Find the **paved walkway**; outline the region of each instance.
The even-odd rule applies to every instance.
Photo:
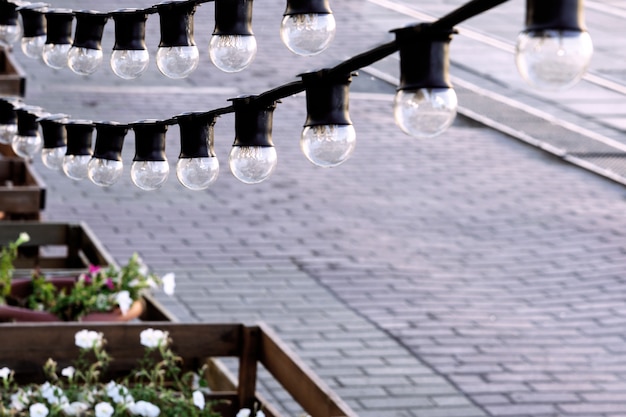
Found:
[[[157,273],[176,272],[178,280],[177,296],[163,301],[182,321],[267,321],[361,417],[549,416],[626,417],[625,269],[625,187],[565,162],[541,150],[462,117],[445,135],[433,141],[417,141],[404,136],[392,122],[390,88],[363,73],[354,82],[350,111],[360,140],[353,158],[343,166],[328,171],[311,166],[299,152],[298,137],[305,115],[303,96],[285,98],[275,113],[274,136],[280,163],[271,181],[255,186],[240,185],[227,171],[227,153],[234,137],[232,114],[220,118],[216,127],[216,148],[223,172],[215,186],[206,192],[188,192],[172,177],[161,191],[143,192],[132,186],[128,176],[111,189],[101,189],[86,182],[73,182],[34,163],[48,186],[46,220],[86,221],[120,263],[137,250]],[[15,54],[29,74],[26,101],[79,118],[128,122],[144,118],[164,118],[186,111],[222,107],[227,99],[242,93],[257,93],[294,79],[295,74],[330,64],[388,39],[386,31],[412,19],[380,5],[380,1],[342,0],[333,5],[339,26],[336,42],[322,58],[295,58],[281,45],[277,33],[283,5],[257,0],[254,26],[259,42],[259,54],[251,69],[234,75],[221,74],[205,59],[194,76],[175,83],[160,76],[154,67],[140,80],[129,83],[115,78],[106,68],[87,80],[66,72],[55,72]],[[198,45],[207,45],[212,27],[212,7],[200,6],[195,20]],[[513,7],[494,12],[500,28],[518,27],[522,19]],[[459,1],[420,3],[423,13],[443,14]],[[271,385],[265,388],[289,415],[297,415],[298,409]],[[174,162],[179,151],[176,126],[168,131],[168,157]],[[149,21],[149,45],[159,43],[153,17]],[[125,162],[131,163],[133,139],[130,134],[124,153]],[[63,1],[58,6],[84,8],[83,2]],[[106,2],[111,9],[127,6],[120,1]],[[471,84],[482,76],[475,76],[460,80]],[[105,41],[113,38],[108,24]],[[467,74],[479,70],[466,64]],[[603,47],[597,57],[605,63]]]

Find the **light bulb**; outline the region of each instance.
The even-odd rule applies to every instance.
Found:
[[[437,136],[447,129],[453,122],[456,116],[457,108],[457,97],[455,91],[450,88],[421,88],[416,90],[408,89],[404,90],[400,90],[396,93],[394,101],[394,115],[396,123],[406,134],[420,138],[429,138]]]
[[[67,138],[67,150],[62,163],[62,169],[66,176],[74,180],[83,180],[88,178],[88,165],[92,157],[92,139],[94,127],[93,122],[86,120],[72,120],[65,123]]]
[[[88,165],[91,159],[91,155],[65,155],[63,159],[62,165],[62,169],[66,176],[74,180],[83,180],[88,178]]]
[[[12,139],[15,135],[17,132],[17,124],[0,124],[0,143],[3,144],[11,144]]]
[[[354,151],[356,143],[356,133],[353,125],[317,125],[315,126],[307,126],[303,129],[300,143],[301,149],[308,160],[314,164],[321,167],[333,167],[339,165],[348,159]]]
[[[133,161],[131,168],[131,178],[133,183],[140,189],[148,191],[159,189],[166,181],[169,175],[170,168],[167,161]]]
[[[113,72],[119,77],[125,79],[134,79],[141,75],[148,67],[150,58],[147,50],[113,50],[110,61]]]
[[[46,43],[43,48],[42,55],[43,60],[46,65],[54,69],[61,69],[67,66],[68,62],[68,55],[71,45],[69,44],[52,44]]]
[[[306,14],[285,15],[281,24],[280,34],[282,42],[286,45],[289,50],[298,55],[305,56],[312,56],[320,53],[326,49],[330,44],[335,36],[336,28],[335,17],[331,14],[308,13]]]
[[[33,106],[24,106],[16,108],[17,120],[17,133],[12,137],[11,144],[12,150],[19,156],[23,158],[29,159],[33,158],[35,154],[41,150],[43,143],[39,130],[39,124],[37,120],[43,109]]]
[[[145,10],[133,9],[120,9],[110,13],[115,23],[115,42],[110,59],[110,65],[114,73],[119,77],[125,79],[134,79],[141,75],[148,67],[150,56],[145,43],[145,28],[147,17]]]
[[[20,46],[23,53],[28,57],[34,59],[41,59],[44,45],[47,37],[46,22],[44,12],[48,4],[42,3],[33,3],[20,7],[18,10],[21,15],[23,24],[23,35]]]
[[[0,42],[10,46],[14,44],[22,35],[22,29],[21,25],[18,20],[14,25],[0,25]]]
[[[125,137],[129,129],[129,126],[115,122],[103,121],[95,123],[96,131],[96,141],[93,156],[88,165],[88,177],[94,184],[104,187],[110,186],[116,183],[122,175],[124,168],[121,154]]]
[[[257,51],[257,44],[254,36],[244,35],[213,35],[210,40],[209,51],[210,58],[213,64],[222,71],[229,73],[238,72],[244,69],[250,65],[254,59]]]
[[[43,48],[42,57],[45,64],[50,67],[56,69],[67,67],[68,61],[68,53],[72,45],[72,35],[73,11],[68,9],[52,9],[45,12],[45,16],[47,24],[47,35],[46,42]]]
[[[37,59],[42,58],[43,49],[46,39],[46,35],[41,36],[27,37],[23,37],[21,41],[21,50],[26,56],[30,58]]]
[[[219,173],[219,163],[217,157],[201,157],[197,158],[179,158],[176,167],[176,171],[177,177],[180,183],[187,188],[193,190],[202,190],[207,188],[216,181]]]
[[[274,147],[246,146],[233,146],[229,155],[229,166],[232,173],[239,181],[248,184],[254,184],[262,182],[271,176],[277,165],[277,154]]]
[[[29,159],[33,157],[42,147],[42,141],[41,137],[38,133],[31,135],[22,135],[18,134],[14,135],[12,141],[11,146],[14,152],[19,156],[23,158]]]
[[[61,170],[64,157],[67,152],[67,140],[66,129],[64,124],[67,120],[67,116],[62,114],[54,114],[38,119],[43,136],[43,148],[41,154],[42,161],[46,167],[52,170]]]
[[[67,150],[67,146],[59,146],[61,147],[49,148],[43,148],[41,152],[41,156],[43,164],[49,169],[57,171],[62,169],[63,161]]]
[[[516,62],[518,70],[523,79],[532,86],[539,89],[554,90],[560,90],[568,88],[577,83],[584,76],[593,54],[593,45],[589,33],[585,31],[567,30],[543,30],[524,32],[518,36],[516,48]]]
[[[103,54],[102,50],[98,50],[87,48],[72,46],[68,53],[68,67],[75,73],[81,75],[89,75],[95,72],[100,66],[103,60]]]
[[[122,160],[111,160],[93,157],[88,164],[88,177],[96,185],[104,187],[110,186],[116,183],[123,173],[124,168]]]
[[[157,66],[161,73],[169,78],[178,79],[185,78],[197,68],[199,61],[199,51],[197,46],[193,45],[194,46],[183,46],[161,47],[158,48],[156,58]]]
[[[10,145],[14,136],[17,132],[17,116],[15,108],[16,104],[12,99],[0,97],[0,143]]]

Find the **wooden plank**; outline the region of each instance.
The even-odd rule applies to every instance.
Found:
[[[243,329],[239,368],[239,372],[238,397],[239,401],[238,408],[253,408],[255,401],[255,396],[257,372],[257,364],[259,356],[259,352],[261,332],[259,327],[246,327]]]
[[[4,48],[0,48],[0,94],[5,95],[21,96],[23,97],[25,93],[26,79],[25,73],[21,67],[16,62],[9,51]]]
[[[261,345],[262,343],[260,361],[274,377],[312,417],[357,417],[355,413],[310,370],[275,334],[267,325],[259,324],[262,330]]]

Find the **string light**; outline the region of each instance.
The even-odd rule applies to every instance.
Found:
[[[60,69],[66,67],[68,63],[68,55],[72,42],[72,35],[73,11],[68,9],[53,9],[45,11],[45,15],[47,27],[47,36],[42,53],[43,60],[46,65],[54,69]]]
[[[71,48],[68,53],[68,67],[75,73],[81,75],[89,75],[95,72],[101,66],[103,59],[103,54],[101,42],[106,21],[109,15],[95,11],[79,11],[75,13],[76,21],[75,37]]]
[[[433,137],[442,133],[455,120],[457,99],[448,76],[450,39],[456,25],[509,0],[471,0],[437,20],[393,30],[396,39],[345,60],[334,67],[300,75],[301,80],[288,83],[260,94],[233,98],[230,106],[205,112],[185,113],[166,120],[144,120],[125,125],[114,122],[97,122],[98,137],[95,155],[91,157],[91,134],[84,133],[82,145],[76,145],[70,133],[82,124],[93,130],[94,124],[89,121],[73,121],[47,114],[40,108],[27,106],[11,97],[0,97],[0,141],[10,138],[13,149],[20,156],[30,158],[42,147],[36,124],[58,123],[67,131],[67,149],[63,158],[81,156],[81,179],[88,175],[97,185],[107,186],[113,184],[123,172],[121,153],[124,137],[130,127],[135,131],[135,155],[131,169],[132,183],[145,190],[159,189],[169,176],[169,165],[165,154],[166,132],[169,125],[178,124],[181,130],[181,151],[176,168],[179,181],[188,188],[198,190],[207,188],[218,177],[219,165],[213,149],[214,124],[218,116],[235,112],[235,140],[229,156],[229,166],[233,175],[244,183],[253,184],[268,179],[276,168],[277,157],[272,138],[272,114],[282,98],[306,91],[307,117],[301,138],[301,148],[309,160],[319,166],[335,166],[345,161],[353,151],[356,137],[348,111],[349,83],[354,72],[400,51],[400,83],[394,102],[394,114],[397,123],[404,132],[417,137]],[[583,24],[581,0],[556,0],[547,6],[537,0],[527,0],[527,27],[520,37],[531,37],[535,34],[559,33],[563,49],[569,44],[566,39],[572,31],[581,42],[570,59],[559,59],[544,51],[533,57],[519,45],[517,61],[527,61],[519,70],[528,74],[527,81],[536,86],[570,86],[582,76],[592,52],[592,45]],[[112,57],[112,66],[118,75],[128,78],[136,77],[144,70],[149,60],[145,44],[145,24],[148,14],[178,6],[181,17],[174,26],[188,32],[187,46],[193,46],[192,17],[196,5],[210,0],[168,1],[148,9],[119,9],[108,14],[115,22],[116,40]],[[253,38],[251,27],[251,0],[216,0],[216,14],[230,16],[216,25],[214,36],[230,33]],[[48,27],[47,41],[60,33],[67,40],[67,22],[80,13],[63,9],[52,11],[33,6],[20,12],[37,11],[45,14]],[[43,156],[53,168],[63,145],[62,133],[55,141],[45,142]],[[327,6],[326,0],[292,0],[288,10],[311,4]],[[56,17],[66,22],[62,29],[48,30]],[[568,76],[555,79],[558,65],[564,65]],[[161,43],[166,47],[176,45],[166,34]],[[85,162],[93,166],[93,173],[84,168]],[[542,68],[542,55],[548,63]],[[566,56],[571,55],[568,48],[563,50]]]
[[[56,114],[47,116],[38,119],[43,136],[43,147],[41,157],[44,166],[51,170],[60,171],[62,168],[64,158],[67,151],[67,134],[65,124],[68,120],[68,116],[63,114]]]
[[[2,44],[9,47],[13,45],[22,35],[22,27],[18,18],[17,5],[13,3],[4,1],[0,1],[0,45]]]
[[[156,6],[160,17],[161,39],[156,57],[157,66],[161,73],[170,78],[178,79],[186,77],[196,69],[199,63],[200,55],[193,36],[193,18],[196,8],[196,3],[189,1],[166,1]]]
[[[62,169],[66,176],[74,180],[82,180],[88,178],[88,165],[92,156],[92,139],[94,127],[93,122],[89,120],[69,120],[65,125],[67,137],[67,149],[62,164]]]
[[[287,0],[287,7],[281,24],[280,31],[281,40],[289,50],[298,55],[307,56],[311,56],[316,55],[322,52],[331,44],[336,32],[336,23],[329,4],[328,0]]]
[[[44,10],[47,5],[43,3],[34,3],[18,8],[23,24],[23,36],[21,40],[20,47],[25,56],[34,59],[41,59],[46,38],[47,28]]]
[[[257,44],[252,29],[252,0],[215,0],[215,28],[210,41],[209,48],[210,59],[217,68],[227,73],[238,72],[248,67],[255,57],[257,50]]]

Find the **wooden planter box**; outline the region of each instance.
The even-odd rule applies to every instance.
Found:
[[[72,276],[85,272],[90,264],[102,266],[116,265],[115,261],[102,245],[88,226],[82,222],[76,224],[26,221],[9,221],[0,223],[0,246],[4,246],[18,237],[21,232],[29,233],[30,241],[20,245],[18,257],[15,262],[15,277],[30,277],[33,269],[38,268],[47,275]]]
[[[45,200],[46,194],[45,185],[31,165],[22,159],[16,158],[8,158],[4,159],[0,159],[0,220],[38,220],[40,217],[40,212],[45,208]]]
[[[25,92],[26,78],[25,73],[15,60],[10,52],[3,48],[0,48],[0,95],[15,96],[24,96]]]
[[[240,324],[200,324],[158,323],[158,329],[168,331],[173,341],[173,350],[183,358],[183,369],[199,369],[201,365],[220,357],[235,357],[239,359],[239,374],[232,391],[233,381],[214,366],[210,366],[205,376],[212,390],[210,399],[227,400],[222,410],[224,417],[234,417],[239,408],[250,407],[259,402],[268,417],[282,417],[275,408],[256,393],[257,365],[262,364],[311,417],[356,417],[355,413],[339,398],[293,353],[278,338],[266,325],[247,326]],[[74,333],[85,328],[103,333],[107,341],[107,351],[113,356],[110,372],[119,374],[132,369],[143,355],[143,348],[139,343],[139,332],[149,327],[156,327],[154,323],[150,326],[138,323],[116,325],[100,324],[63,323],[59,324],[6,326],[0,328],[0,361],[3,365],[15,370],[15,376],[22,382],[43,382],[40,372],[42,366],[48,358],[52,358],[60,364],[72,362],[77,356],[78,350],[74,344]]]

